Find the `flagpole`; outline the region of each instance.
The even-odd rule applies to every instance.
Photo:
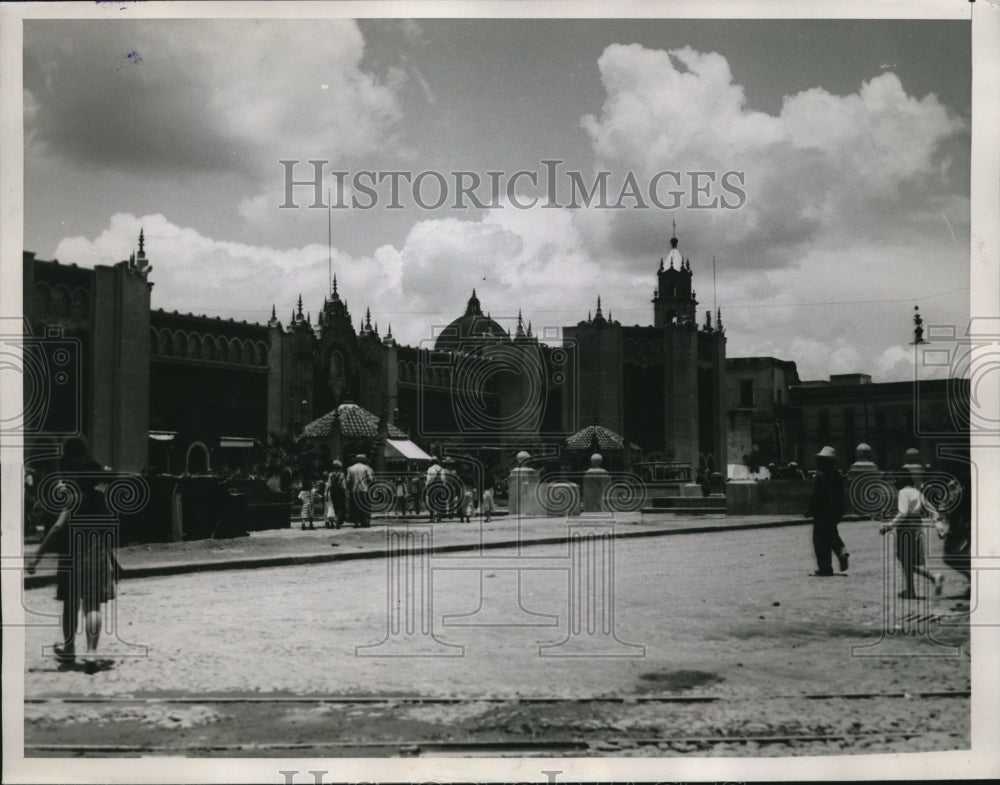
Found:
[[[328,290],[327,288],[328,295],[332,290],[332,211],[331,192],[328,187]]]

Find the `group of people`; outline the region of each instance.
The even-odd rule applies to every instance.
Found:
[[[426,472],[395,476],[388,480],[392,501],[386,512],[398,518],[406,517],[410,512],[418,516],[426,509],[432,523],[457,518],[462,522],[470,522],[477,510],[489,523],[495,511],[493,482],[487,479],[481,492],[475,484],[464,482],[456,470],[454,459],[448,458],[441,461],[432,455]],[[358,454],[345,471],[340,460],[333,461],[332,469],[319,480],[298,492],[302,529],[315,529],[321,519],[325,528],[341,528],[346,521],[357,527],[369,527],[373,505],[372,491],[376,478],[365,454]]]
[[[441,463],[436,456],[431,456],[424,478],[424,494],[428,513],[432,522],[436,522],[458,517],[461,522],[471,522],[472,516],[477,512],[483,516],[485,522],[490,522],[495,511],[494,496],[494,483],[490,475],[486,475],[482,491],[476,484],[463,481],[456,469],[454,459],[446,458]]]
[[[318,516],[322,519],[325,528],[341,528],[347,521],[356,527],[365,528],[370,527],[371,513],[370,490],[376,478],[365,454],[358,454],[345,471],[341,460],[333,460],[332,469],[311,487],[302,488],[297,497],[301,504],[302,529],[316,529],[315,521]]]
[[[943,593],[944,574],[927,569],[923,519],[930,516],[939,538],[943,540],[944,562],[969,580],[971,575],[969,556],[971,507],[966,489],[954,478],[948,483],[948,497],[941,506],[949,512],[946,517],[928,502],[908,468],[904,467],[895,479],[897,494],[896,513],[892,520],[880,526],[879,532],[882,536],[891,531],[895,532],[895,555],[901,566],[905,584],[898,596],[905,599],[918,599],[915,578],[921,576],[930,582],[936,597]],[[816,576],[824,577],[833,575],[832,556],[836,556],[840,571],[847,571],[849,564],[849,554],[838,532],[838,525],[844,515],[844,478],[835,466],[836,450],[826,445],[817,455],[817,470],[806,515],[814,520],[812,538],[817,565]],[[969,598],[969,588],[963,596]]]

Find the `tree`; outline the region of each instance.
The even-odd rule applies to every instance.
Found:
[[[303,484],[311,484],[317,472],[317,465],[318,452],[316,447],[305,440],[296,438],[290,429],[280,433],[271,430],[268,434],[263,472],[269,486],[274,491],[288,492],[294,480],[299,477]]]

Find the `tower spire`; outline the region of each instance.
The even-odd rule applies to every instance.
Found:
[[[140,232],[138,241],[139,247],[139,252],[141,255],[144,251],[144,232],[142,228],[140,228]]]
[[[300,321],[303,316],[303,303],[301,294],[299,294],[297,304],[297,314]]]

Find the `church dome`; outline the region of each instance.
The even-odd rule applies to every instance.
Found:
[[[483,313],[474,289],[469,300],[464,315],[454,320],[440,333],[435,342],[435,349],[452,349],[459,348],[462,343],[473,343],[482,341],[510,343],[511,339],[505,330],[496,322]]]

